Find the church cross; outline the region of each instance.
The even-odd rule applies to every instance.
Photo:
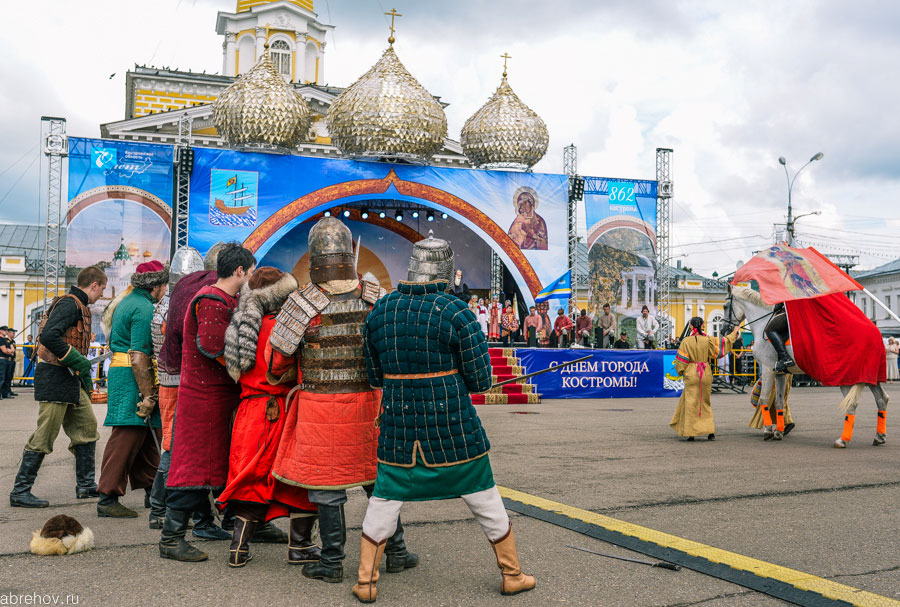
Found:
[[[506,51],[500,58],[504,58],[504,66],[503,77],[507,77],[507,60],[512,57],[511,56],[510,57]]]
[[[393,35],[395,30],[394,25],[394,21],[395,17],[402,16],[404,15],[396,12],[396,8],[392,8],[392,10],[383,14],[387,15],[391,15],[391,23],[390,28],[391,34],[388,40],[389,44],[391,45],[396,41]]]

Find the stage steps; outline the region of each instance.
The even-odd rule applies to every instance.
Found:
[[[540,394],[536,393],[535,385],[527,382],[518,382],[499,387],[491,388],[486,394],[472,394],[472,404],[533,404],[540,403]],[[493,375],[493,383],[503,381],[524,375],[525,370],[516,356],[514,348],[490,347],[489,352]]]

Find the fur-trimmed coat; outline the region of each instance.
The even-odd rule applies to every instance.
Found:
[[[259,333],[264,316],[280,309],[291,292],[298,288],[297,280],[291,274],[286,274],[274,284],[260,289],[251,290],[248,285],[244,285],[240,294],[238,307],[234,312],[225,336],[225,357],[228,373],[235,381],[239,381],[241,374],[253,368],[256,362]]]

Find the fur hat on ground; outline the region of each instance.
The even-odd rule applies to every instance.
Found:
[[[294,277],[275,268],[266,266],[256,269],[247,284],[242,288],[237,309],[234,312],[225,337],[225,356],[227,371],[236,382],[242,373],[251,369],[255,363],[259,334],[264,316],[279,310],[293,290],[298,289],[298,283]]]
[[[160,262],[156,260],[142,263],[137,266],[136,271],[131,277],[131,285],[137,288],[148,290],[160,285],[167,284],[169,280],[169,269]]]
[[[30,547],[31,552],[37,555],[59,556],[88,551],[94,549],[94,535],[89,528],[84,527],[74,518],[63,514],[59,514],[50,518],[40,531],[33,532]]]

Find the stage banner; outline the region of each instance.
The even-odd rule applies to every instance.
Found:
[[[197,148],[191,182],[189,242],[203,253],[216,242],[238,240],[254,251],[261,264],[273,265],[304,280],[309,224],[303,224],[329,210],[363,238],[360,259],[361,270],[371,270],[388,289],[404,278],[412,243],[430,234],[451,241],[465,282],[475,288],[490,287],[490,251],[492,247],[507,266],[529,304],[543,286],[560,276],[559,259],[565,259],[567,248],[566,214],[568,179],[564,175],[472,170],[269,154]],[[424,212],[413,218],[408,208],[399,222],[390,203],[400,201],[435,210],[433,221],[428,221]],[[454,221],[445,221],[440,214],[445,213]]]
[[[654,350],[541,349],[516,349],[516,355],[522,363],[526,374],[590,355],[591,359],[574,364],[562,369],[539,375],[529,380],[536,385],[536,390],[544,399],[581,398],[620,398],[679,397],[684,385],[674,373],[674,351]]]
[[[593,315],[601,314],[604,303],[608,303],[619,318],[619,325],[628,332],[630,341],[635,342],[634,321],[645,304],[655,317],[655,285],[657,206],[657,181],[596,177],[585,177],[584,201],[586,220],[589,278],[589,312]]]
[[[70,137],[68,161],[68,203],[66,215],[66,254],[67,280],[71,283],[82,268],[93,265],[103,268],[109,279],[104,297],[93,306],[95,320],[93,327],[100,342],[105,339],[100,326],[99,314],[111,299],[127,288],[138,264],[151,259],[168,262],[171,242],[173,179],[173,146],[109,140]]]

